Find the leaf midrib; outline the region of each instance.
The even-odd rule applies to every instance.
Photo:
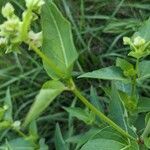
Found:
[[[54,16],[50,10],[50,14],[53,20],[54,24],[56,28],[56,30],[58,34],[61,45],[59,46],[61,46],[64,59],[66,67],[70,66],[68,64],[67,58],[65,54],[65,49],[63,43],[62,37],[60,31],[59,33],[59,28],[56,21]]]

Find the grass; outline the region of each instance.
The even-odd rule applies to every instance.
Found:
[[[84,72],[93,70],[113,64],[117,56],[124,57],[124,54],[128,54],[128,49],[122,46],[122,36],[130,36],[139,27],[142,22],[150,16],[150,4],[148,0],[132,0],[134,1],[126,0],[80,0],[76,1],[70,0],[71,1],[65,0],[60,1],[56,0],[55,1],[71,23],[74,36],[74,41],[77,49],[80,54],[79,59],[75,66],[74,77]],[[22,56],[19,54],[9,55],[0,58],[0,103],[3,99],[7,88],[10,86],[14,109],[13,109],[15,120],[18,120],[25,117],[25,114],[29,109],[36,95],[41,87],[41,84],[48,79],[48,77],[42,67],[41,60],[34,54],[30,51],[25,51]],[[63,132],[63,136],[67,138],[78,133],[80,130],[80,133],[84,132],[88,127],[84,127],[82,123],[70,117],[62,108],[62,106],[71,106],[80,105],[73,96],[67,93],[65,93],[58,97],[55,101],[38,120],[39,127],[39,131],[42,137],[45,137],[48,144],[54,147],[53,139],[55,126],[58,121]],[[107,82],[78,79],[77,83],[81,89],[85,91],[89,98],[90,85],[97,87],[110,84]],[[150,85],[149,87],[150,80],[148,80],[140,86],[144,89],[140,92],[145,96],[150,97]],[[24,6],[21,1],[10,0],[16,4],[17,9],[24,9]],[[103,101],[104,105],[108,102],[103,95],[101,88],[97,88],[98,93]],[[34,25],[37,29],[38,24]]]

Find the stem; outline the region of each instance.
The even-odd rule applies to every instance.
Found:
[[[32,9],[30,8],[31,9],[28,8],[25,12],[25,17],[24,15],[23,21],[21,33],[21,38],[23,41],[27,39],[28,35],[28,30],[29,30],[32,19]]]
[[[74,87],[74,89],[72,91],[76,96],[77,97],[90,109],[93,111],[91,112],[93,112],[102,120],[111,126],[115,129],[121,134],[126,137],[131,138],[129,139],[135,140],[135,138],[130,135],[116,124],[111,120],[107,117],[95,107],[86,99],[76,87]]]
[[[136,62],[136,67],[137,77],[139,77],[139,59],[137,59]]]
[[[28,138],[27,137],[24,133],[17,129],[13,128],[14,131],[18,133],[18,134],[24,138]]]
[[[50,68],[55,72],[57,76],[63,78],[64,77],[64,73],[49,59],[43,52],[42,54],[42,51],[31,43],[27,43],[36,54],[45,61],[46,64],[49,65]]]
[[[131,96],[134,97],[136,93],[136,80],[139,76],[139,59],[136,59],[136,67],[135,65],[136,75],[133,77],[132,82],[132,87]]]
[[[149,119],[145,129],[141,137],[144,141],[144,137],[145,139],[150,133],[150,119]]]

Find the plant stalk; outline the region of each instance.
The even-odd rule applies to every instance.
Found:
[[[111,126],[115,129],[121,134],[124,136],[129,138],[133,140],[137,140],[135,138],[130,135],[116,124],[110,119],[107,117],[95,107],[83,96],[79,90],[75,87],[72,91],[75,95],[77,97],[91,110],[93,111],[91,112],[93,112],[102,120]]]
[[[81,93],[76,87],[72,79],[71,79],[70,83],[67,85],[72,84],[70,85],[74,87],[73,88],[71,87],[72,89],[71,90],[75,95],[77,97],[93,112],[105,122],[107,123],[115,129],[121,134],[126,137],[131,138],[129,139],[135,140],[135,138],[130,135],[116,124],[111,120],[107,117],[101,112],[90,103]],[[48,65],[52,68],[57,75],[62,78],[64,74],[62,72],[44,53],[42,53],[40,49],[39,49],[31,43],[27,43],[35,53],[39,55],[38,56],[42,58],[47,64]]]

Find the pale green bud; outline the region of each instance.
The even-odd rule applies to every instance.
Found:
[[[7,39],[2,37],[0,39],[0,47],[1,47],[7,44]]]
[[[132,40],[128,37],[123,37],[123,41],[124,45],[130,45],[131,41]]]
[[[7,4],[3,7],[2,8],[2,14],[6,19],[7,17],[7,19],[12,17],[14,14],[14,7],[9,3],[5,3]]]
[[[12,127],[16,129],[20,129],[21,122],[19,121],[15,121],[12,125]]]
[[[144,45],[146,41],[144,40],[146,39],[144,39],[139,36],[138,36],[134,38],[133,43],[136,47],[138,47]]]
[[[4,26],[6,31],[11,31],[9,32],[13,31],[17,31],[19,27],[19,23],[20,23],[18,19],[10,19],[4,23]]]
[[[3,108],[5,111],[8,110],[9,106],[8,105],[4,105]]]
[[[32,31],[30,31],[28,36],[29,38],[30,43],[31,42],[38,47],[41,47],[42,45],[42,32],[35,33]]]
[[[44,3],[45,3],[44,0],[25,0],[26,2],[26,4],[27,8],[31,8],[33,10],[39,10]]]
[[[11,34],[11,38],[12,37],[18,36],[18,33],[20,29],[21,23],[19,19],[20,18],[12,18],[6,21],[1,25],[0,26],[0,36],[6,37],[10,37]]]

